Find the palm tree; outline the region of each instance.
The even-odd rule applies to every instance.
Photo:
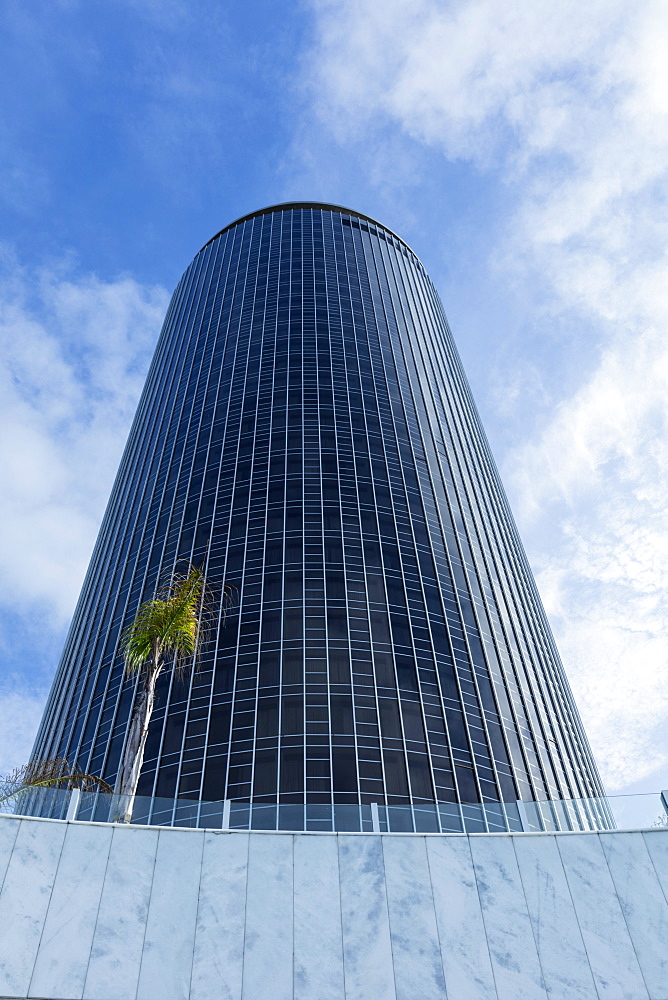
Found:
[[[76,763],[72,766],[64,756],[55,758],[36,758],[27,763],[0,777],[0,805],[11,799],[25,798],[26,791],[38,788],[58,788],[67,790],[80,789],[87,792],[99,791],[111,793],[112,789],[102,778],[83,772]]]
[[[194,666],[206,630],[205,621],[207,614],[203,569],[192,566],[187,573],[174,576],[161,595],[141,605],[134,620],[124,633],[122,639],[126,675],[140,674],[139,688],[115,787],[115,793],[119,798],[114,812],[116,821],[130,822],[138,782],[143,763],[146,739],[154,705],[156,681],[170,659],[173,669],[183,671],[187,665]]]

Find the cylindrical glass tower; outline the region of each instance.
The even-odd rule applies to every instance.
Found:
[[[400,238],[367,217],[333,205],[284,204],[254,213],[223,229],[197,255],[174,292],[35,747],[36,756],[67,755],[84,769],[114,781],[135,691],[124,679],[118,637],[138,608],[183,560],[205,565],[208,581],[233,586],[236,600],[205,649],[197,672],[181,681],[168,671],[161,677],[139,790],[144,795],[274,804],[489,802],[602,795],[599,777],[437,294],[420,261]]]

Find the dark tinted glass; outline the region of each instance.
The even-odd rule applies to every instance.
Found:
[[[133,689],[124,679],[118,638],[136,610],[183,561],[203,564],[214,593],[230,587],[235,601],[225,615],[222,607],[195,671],[180,679],[167,672],[160,680],[140,787],[141,794],[281,803],[466,802],[599,795],[600,783],[438,296],[418,259],[399,239],[379,225],[328,205],[270,209],[234,224],[215,238],[194,258],[174,294],[68,638],[35,751],[42,756],[61,754],[113,782],[132,705]]]

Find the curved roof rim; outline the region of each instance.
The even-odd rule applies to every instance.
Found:
[[[275,212],[287,210],[312,208],[332,211],[366,221],[382,229],[395,238],[413,254],[412,248],[397,234],[382,223],[367,215],[345,207],[328,203],[312,202],[287,202],[270,206],[245,214],[224,227],[204,244],[199,252],[209,245],[227,231],[238,225],[251,219]]]

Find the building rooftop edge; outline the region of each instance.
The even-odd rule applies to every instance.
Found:
[[[242,223],[260,216],[286,210],[312,208],[327,210],[354,217],[363,220],[381,228],[395,238],[413,254],[419,260],[416,254],[405,240],[387,226],[368,215],[346,207],[333,204],[314,201],[299,201],[274,204],[243,215],[222,228],[201,247],[200,252],[229,230]]]

